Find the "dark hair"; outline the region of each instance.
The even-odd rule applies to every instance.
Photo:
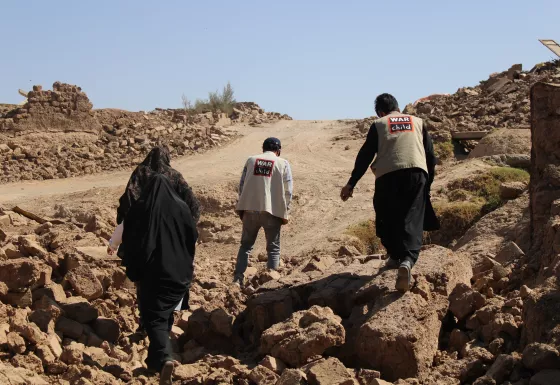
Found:
[[[378,117],[382,113],[389,114],[390,112],[399,110],[398,102],[395,97],[388,93],[384,93],[376,97],[375,104],[375,110]]]
[[[279,151],[281,148],[281,143],[279,139],[272,137],[270,137],[265,140],[263,144],[263,151]]]

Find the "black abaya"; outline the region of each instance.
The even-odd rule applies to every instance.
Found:
[[[143,194],[130,208],[125,218],[123,241],[127,248],[122,262],[127,270],[127,275],[132,281],[139,282],[141,290],[139,300],[144,325],[150,339],[150,345],[146,362],[149,368],[159,371],[164,363],[171,359],[169,335],[174,309],[187,292],[193,273],[193,260],[195,253],[195,246],[198,235],[195,222],[188,205],[178,196],[168,178],[160,173],[151,178]]]

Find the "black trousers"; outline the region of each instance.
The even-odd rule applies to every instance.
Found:
[[[153,286],[146,283],[141,282],[138,299],[141,317],[141,321],[147,333],[149,340],[148,356],[145,361],[149,369],[160,372],[165,362],[172,360],[172,349],[170,339],[170,332],[173,325],[174,317],[173,318],[174,310],[180,302],[181,297],[170,298],[163,293],[158,293],[157,289],[153,291]]]
[[[373,202],[376,215],[376,232],[391,258],[400,260],[409,259],[413,264],[417,261],[422,244],[424,222],[427,194],[427,173],[421,169],[415,168],[408,168],[386,174],[376,180]]]

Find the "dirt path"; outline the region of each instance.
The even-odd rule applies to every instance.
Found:
[[[344,123],[332,121],[283,121],[261,127],[241,127],[237,129],[242,136],[231,143],[207,153],[175,159],[171,164],[182,173],[195,191],[238,182],[243,165],[248,156],[258,153],[263,140],[269,136],[276,136],[281,139],[283,146],[282,156],[289,160],[292,166],[294,177],[295,200],[292,221],[286,228],[284,242],[286,252],[297,253],[307,246],[318,246],[332,235],[340,235],[348,225],[373,216],[371,200],[373,192],[373,176],[368,173],[361,182],[353,199],[343,205],[339,198],[339,191],[348,178],[361,141],[351,140],[334,141],[335,137],[348,132],[349,126]],[[23,204],[31,208],[41,208],[57,202],[71,202],[87,195],[90,204],[103,205],[115,203],[131,172],[126,171],[59,180],[24,182],[0,186],[0,204]]]
[[[294,201],[291,221],[283,233],[283,251],[287,254],[295,254],[314,248],[324,250],[329,238],[339,236],[352,224],[374,217],[372,203],[374,177],[369,171],[361,180],[352,198],[344,204],[339,198],[340,189],[349,177],[356,154],[363,141],[350,139],[334,140],[340,136],[348,136],[351,127],[344,122],[330,121],[282,121],[260,127],[237,127],[241,137],[228,144],[205,153],[176,159],[171,164],[181,172],[196,192],[208,189],[232,189],[231,185],[237,185],[246,157],[258,153],[264,138],[275,135],[281,139],[283,146],[282,156],[290,161],[294,176]],[[21,204],[30,209],[44,211],[58,203],[72,204],[77,202],[95,207],[110,207],[115,205],[130,175],[130,171],[94,175],[77,178],[0,185],[0,204],[10,205]],[[439,170],[432,190],[434,199],[451,179],[475,173],[489,166],[481,161],[476,160],[448,166]],[[221,245],[216,252],[228,254],[235,253],[235,245]],[[241,228],[232,211],[230,224]],[[262,250],[262,239],[257,245],[257,251]]]

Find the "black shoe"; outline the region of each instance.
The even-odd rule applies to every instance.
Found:
[[[159,385],[172,385],[172,379],[175,366],[175,363],[172,361],[167,361],[163,366],[163,367],[160,373],[160,380]]]

